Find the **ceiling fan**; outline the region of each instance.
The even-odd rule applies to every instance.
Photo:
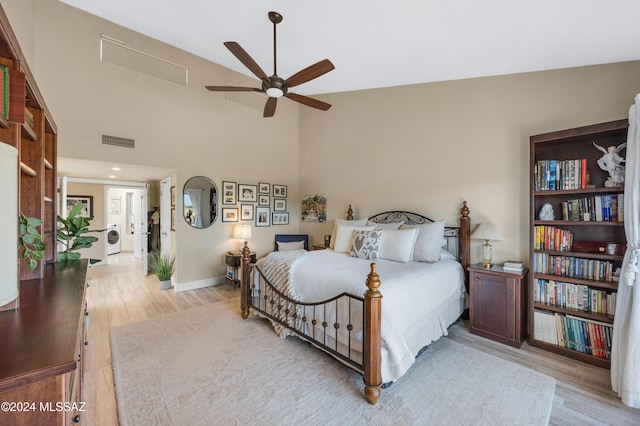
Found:
[[[294,87],[326,74],[335,68],[331,61],[325,59],[310,66],[298,72],[285,80],[277,75],[276,48],[276,25],[282,21],[283,17],[279,13],[271,11],[268,15],[269,19],[273,24],[274,52],[274,71],[272,76],[268,76],[243,48],[236,42],[225,42],[224,44],[236,58],[261,80],[262,88],[223,86],[204,86],[211,91],[251,91],[265,93],[268,97],[264,110],[263,117],[272,117],[275,113],[278,98],[285,97],[302,104],[325,111],[329,109],[331,105],[313,98],[289,92],[289,88]]]

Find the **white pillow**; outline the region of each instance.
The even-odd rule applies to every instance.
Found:
[[[304,250],[304,241],[286,242],[281,242],[277,241],[278,250],[281,251],[303,250]]]
[[[376,229],[371,231],[352,231],[352,243],[350,255],[352,257],[367,259],[376,259],[380,256],[378,254],[381,237],[384,232],[383,230]]]
[[[334,249],[335,245],[337,226],[340,225],[361,226],[365,226],[367,222],[366,217],[365,219],[351,220],[339,219],[335,219],[334,225],[331,236],[330,245],[330,249]]]
[[[445,249],[441,248],[440,253],[440,260],[448,260],[446,259],[456,260],[456,259],[455,255]]]
[[[404,222],[403,221],[399,222],[383,223],[377,223],[373,221],[369,221],[365,224],[368,226],[375,226],[377,230],[378,229],[389,229],[396,230],[400,228],[400,226],[404,224]]]
[[[345,253],[350,252],[351,248],[352,240],[352,235],[353,231],[371,231],[375,229],[375,227],[343,225],[338,225],[337,227],[335,239],[331,238],[334,243],[333,251],[337,252],[343,252]]]
[[[403,230],[384,230],[383,233],[380,244],[379,253],[379,258],[390,260],[407,263],[413,260],[414,245],[416,241],[419,231],[418,229],[405,229]]]
[[[418,229],[419,233],[415,244],[413,260],[415,261],[434,262],[440,260],[440,249],[446,242],[444,239],[444,233],[445,221],[437,221],[439,222],[428,223],[417,225],[404,225],[399,228],[402,229]]]

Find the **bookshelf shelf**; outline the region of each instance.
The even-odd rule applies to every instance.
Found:
[[[613,324],[614,315],[612,315],[590,312],[582,310],[565,307],[561,307],[542,303],[535,302],[533,305],[534,308],[542,309],[554,312],[562,313],[577,316],[597,321],[602,322]]]
[[[624,187],[603,187],[601,188],[589,188],[570,190],[558,190],[550,191],[552,190],[542,191],[534,191],[534,196],[538,197],[563,195],[561,196],[571,196],[579,194],[586,194],[609,193],[624,193]]]
[[[30,140],[34,142],[38,142],[38,137],[34,131],[33,129],[32,129],[28,126],[24,124],[21,125],[22,129],[23,135]]]
[[[528,339],[529,345],[610,369],[610,340],[613,330],[614,313],[613,305],[619,282],[611,279],[612,273],[621,267],[623,259],[621,251],[610,254],[598,251],[611,243],[618,247],[626,245],[623,217],[624,187],[604,187],[609,172],[600,169],[597,162],[603,153],[593,146],[617,146],[626,141],[628,128],[628,119],[613,121],[538,135],[530,136],[530,262],[531,276],[528,309]],[[539,220],[538,216],[544,204],[552,204],[555,220]],[[582,248],[596,246],[600,249],[589,253],[573,251],[575,242],[583,243]],[[619,210],[610,202],[605,217],[605,200],[620,201]],[[552,177],[561,163],[563,173]],[[567,217],[588,220],[558,220]],[[573,207],[567,216],[566,203]],[[591,220],[597,216],[612,220]],[[599,276],[607,280],[584,279]],[[576,208],[576,198],[582,203]],[[590,274],[584,273],[587,266]],[[559,187],[576,189],[554,189]]]
[[[614,281],[611,282],[603,281],[588,280],[579,278],[556,275],[535,273],[533,278],[548,280],[565,282],[575,284],[588,286],[594,288],[600,289],[604,289],[617,290],[618,283]]]
[[[624,222],[618,221],[576,221],[554,220],[535,220],[533,224],[536,225],[555,225],[567,227],[568,226],[587,226],[591,227],[594,226],[605,226],[620,227],[624,227]]]

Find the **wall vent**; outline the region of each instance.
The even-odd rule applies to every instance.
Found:
[[[133,139],[119,137],[107,135],[102,134],[102,144],[109,145],[124,147],[129,148],[135,148],[135,140]]]

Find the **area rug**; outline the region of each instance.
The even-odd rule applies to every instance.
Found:
[[[546,425],[549,419],[556,382],[550,377],[465,346],[443,337],[429,346],[404,376],[382,392],[379,402],[373,406],[364,401],[362,376],[295,337],[278,338],[265,320],[257,318],[242,320],[237,306],[228,302],[219,302],[145,321],[111,329],[112,354],[119,419],[122,425],[277,425],[396,425]]]

